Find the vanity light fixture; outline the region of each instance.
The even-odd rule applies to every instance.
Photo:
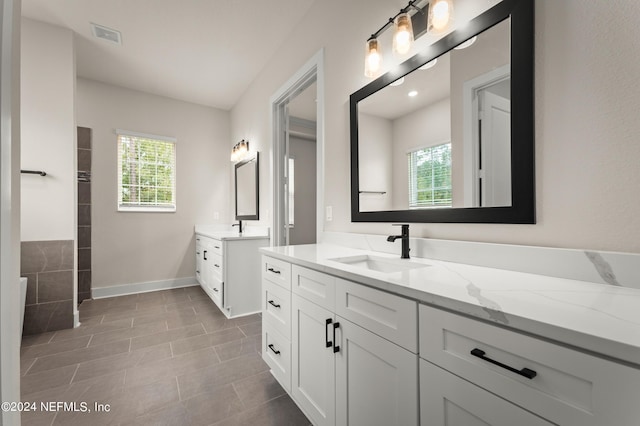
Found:
[[[231,156],[231,162],[237,162],[243,160],[247,155],[249,151],[249,142],[243,139],[243,140],[235,144],[232,149]]]
[[[428,16],[427,31],[442,32],[447,29],[453,20],[453,0],[434,0],[430,5]]]
[[[425,0],[410,0],[407,5],[403,8],[394,16],[388,19],[388,21],[366,41],[365,60],[365,69],[364,73],[367,78],[376,78],[380,72],[383,60],[380,45],[378,38],[386,29],[393,25],[394,29],[393,42],[393,53],[399,55],[405,55],[410,51],[414,40],[413,25],[412,20],[417,13],[424,15],[427,22],[427,31],[442,32],[447,29],[452,21],[453,13],[453,0],[431,0],[422,7],[417,6]],[[413,16],[409,12],[413,10],[417,11]]]

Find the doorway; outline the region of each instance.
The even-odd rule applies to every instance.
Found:
[[[273,209],[271,243],[275,246],[299,244],[309,244],[317,242],[323,229],[322,215],[323,207],[323,86],[323,51],[321,50],[312,58],[271,97],[272,113],[271,119],[273,134],[272,164],[273,184],[272,205]]]

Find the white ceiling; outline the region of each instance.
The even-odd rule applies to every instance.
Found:
[[[74,30],[75,37],[77,76],[194,103],[230,110],[310,7],[314,0],[34,0],[22,0],[22,16]],[[89,23],[94,23],[120,31],[123,42],[121,46],[93,37]]]

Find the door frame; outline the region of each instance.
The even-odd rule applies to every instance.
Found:
[[[478,134],[479,130],[478,121],[479,116],[478,111],[479,108],[477,92],[498,82],[510,77],[511,64],[507,64],[467,81],[463,85],[463,157],[464,207],[477,206],[478,200],[478,193],[476,185],[478,178],[478,171],[476,166],[478,163]]]
[[[273,184],[271,202],[271,225],[270,242],[271,246],[283,245],[286,233],[285,229],[287,212],[286,205],[287,194],[285,193],[287,158],[287,142],[285,133],[287,118],[285,110],[287,103],[315,81],[317,105],[316,114],[316,202],[316,238],[319,242],[324,228],[323,214],[324,208],[324,67],[324,49],[320,49],[270,97],[270,101],[271,151],[270,173]]]

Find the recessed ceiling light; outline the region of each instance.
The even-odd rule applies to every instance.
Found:
[[[414,97],[418,95],[418,92],[414,90],[413,90],[408,93],[409,98],[410,97]]]
[[[421,70],[427,70],[435,66],[437,62],[437,58],[430,61],[428,62],[419,68]]]
[[[404,83],[405,79],[406,78],[402,77],[401,78],[391,83],[390,86],[399,86]]]
[[[464,49],[471,46],[473,44],[474,44],[477,39],[477,36],[475,36],[470,39],[462,43],[454,48],[455,50],[459,50]]]
[[[93,23],[90,23],[93,35],[98,38],[108,41],[115,44],[121,45],[122,43],[121,33],[119,31]]]

